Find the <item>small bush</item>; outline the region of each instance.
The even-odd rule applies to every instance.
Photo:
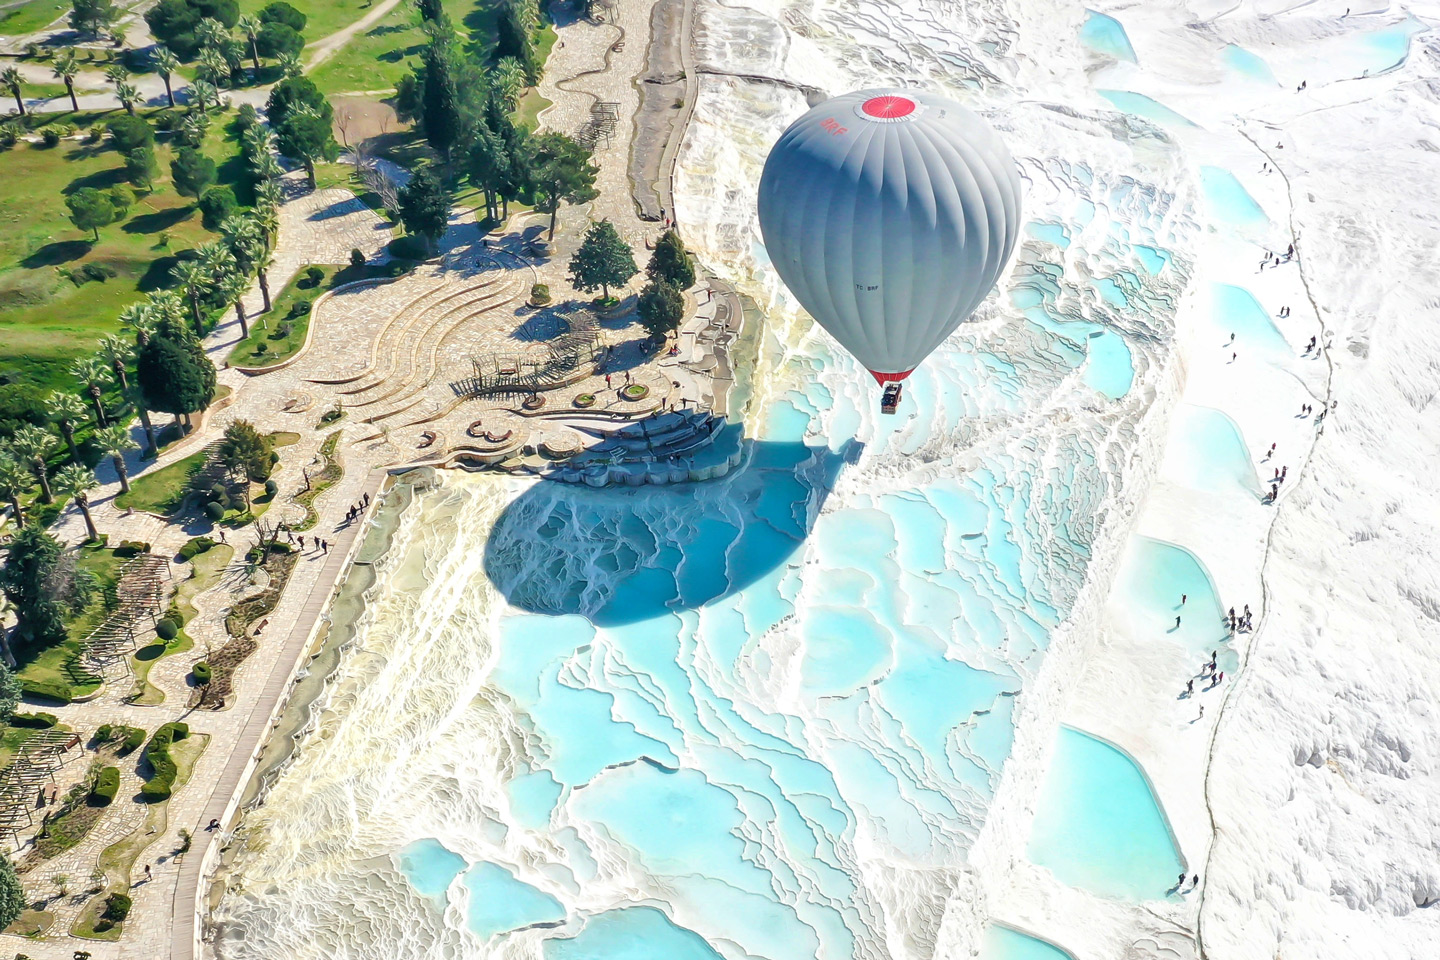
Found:
[[[98,124],[91,126],[87,131],[85,139],[87,143],[92,144],[98,143],[103,139],[105,132],[105,128]]]
[[[92,281],[101,282],[116,277],[117,273],[114,268],[106,264],[90,262],[84,264],[80,269],[85,278]]]
[[[25,695],[58,701],[62,703],[70,703],[73,698],[73,688],[67,683],[60,681],[39,681],[21,678],[21,685],[22,691]]]
[[[540,283],[532,284],[531,297],[532,302],[539,304],[549,302],[551,297],[548,285]]]
[[[193,538],[185,543],[180,549],[178,554],[181,559],[187,561],[192,559],[196,556],[209,550],[216,545],[216,541],[208,537],[201,536]]]
[[[304,272],[304,277],[306,284],[310,287],[318,286],[324,278],[324,270],[317,266],[310,266]]]
[[[234,213],[238,205],[234,191],[227,185],[217,185],[206,189],[197,203],[202,214],[202,224],[208,230],[217,230],[222,222]]]
[[[237,112],[236,123],[239,128],[242,132],[252,127],[256,126],[259,122],[258,111],[253,105],[246,103],[240,106]]]
[[[192,667],[192,673],[197,684],[208,684],[212,678],[213,673],[211,665],[204,661],[197,661]]]
[[[422,239],[414,236],[404,236],[391,241],[387,246],[387,251],[394,257],[410,260],[422,260],[426,259],[428,252]]]
[[[277,341],[282,340],[289,336],[293,330],[293,326],[287,322],[282,322],[268,335],[268,339]]]
[[[62,136],[60,132],[53,127],[47,127],[41,130],[42,142],[44,146],[53,148],[61,142]]]
[[[95,732],[95,740],[99,742],[108,742],[114,734],[116,728],[109,724],[102,724]]]
[[[166,618],[158,621],[155,628],[157,637],[166,642],[173,640],[178,633],[179,627],[173,620]]]
[[[207,518],[214,522],[218,522],[223,518],[226,508],[221,502],[210,502],[205,506],[204,511]]]
[[[349,257],[350,267],[358,269],[363,268],[366,263],[366,258],[362,251],[357,248],[352,248]]]
[[[90,795],[92,803],[97,806],[107,806],[114,800],[120,785],[120,772],[117,767],[107,766],[100,771]]]
[[[117,923],[125,920],[132,906],[132,900],[128,895],[121,893],[112,893],[107,898],[103,918]]]
[[[122,542],[114,549],[114,553],[117,558],[126,558],[148,553],[151,547],[150,543],[142,541],[130,541],[127,540]]]
[[[47,729],[55,726],[59,719],[55,715],[41,712],[35,713],[16,713],[11,716],[10,721],[11,726],[24,728]]]
[[[213,501],[222,501],[226,499],[228,491],[225,485],[217,482],[210,487],[208,491],[208,498]]]
[[[114,928],[114,922],[103,917],[96,920],[92,928],[98,933],[106,932]]]
[[[312,304],[307,300],[297,300],[292,304],[289,316],[296,317],[306,315],[310,313]]]
[[[264,487],[266,495],[271,497],[275,496],[278,491],[278,485],[276,481],[271,479],[265,481]]]

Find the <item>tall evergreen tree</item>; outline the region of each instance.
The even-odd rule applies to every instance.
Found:
[[[553,239],[561,201],[573,204],[589,202],[599,195],[593,184],[599,171],[590,161],[590,152],[570,137],[557,132],[549,132],[528,138],[528,170],[535,197],[535,208],[550,215],[548,238]]]
[[[20,529],[9,543],[4,563],[0,570],[0,587],[11,604],[18,619],[17,633],[21,640],[34,645],[50,645],[65,638],[64,605],[59,599],[66,585],[56,582],[66,574],[62,562],[62,544],[36,524]]]
[[[647,274],[651,280],[664,280],[677,289],[683,291],[694,285],[696,277],[694,266],[677,231],[672,228],[665,231],[656,243],[654,250],[646,268]]]
[[[166,318],[157,325],[155,333],[141,350],[137,364],[137,378],[146,404],[150,409],[170,413],[189,422],[190,416],[207,408],[213,398],[216,382],[216,370],[201,345],[181,322]]]
[[[442,237],[448,226],[450,202],[449,194],[440,180],[429,168],[423,168],[415,173],[399,194],[401,220],[409,233],[425,238],[427,250],[433,252],[435,243]]]
[[[651,280],[642,290],[637,303],[637,311],[641,323],[654,339],[661,340],[677,329],[684,316],[684,296],[676,287],[662,277]]]
[[[570,280],[575,287],[588,293],[600,287],[606,300],[610,298],[609,286],[622,286],[638,272],[631,249],[619,235],[612,222],[606,219],[593,225],[588,231],[582,244],[570,261]]]
[[[457,64],[457,55],[453,43],[447,33],[437,30],[422,56],[420,91],[420,119],[422,130],[433,149],[448,160],[453,149],[465,136]]]

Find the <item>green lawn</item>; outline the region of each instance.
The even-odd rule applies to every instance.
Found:
[[[128,508],[164,515],[169,515],[179,508],[188,493],[191,478],[203,469],[207,454],[202,450],[164,467],[143,474],[131,481],[131,491],[118,496],[115,501],[118,508]]]
[[[355,268],[348,265],[318,265],[325,275],[318,283],[311,283],[305,276],[306,266],[273,298],[271,313],[256,316],[251,322],[251,336],[237,343],[228,357],[228,363],[233,366],[254,367],[270,366],[289,358],[303,345],[312,313],[308,310],[296,313],[296,304],[303,302],[312,305],[327,291],[342,284],[360,280],[390,276],[389,271],[373,266]]]
[[[47,26],[63,15],[68,13],[72,5],[71,0],[28,0],[28,2],[12,7],[0,14],[0,34],[15,36],[36,32]]]
[[[307,17],[307,24],[302,34],[307,42],[315,42],[343,28],[367,15],[375,4],[374,0],[287,0],[290,5]],[[272,0],[240,0],[239,7],[241,15],[256,14]]]
[[[66,368],[75,357],[92,349],[95,340],[118,329],[119,310],[152,290],[168,286],[175,252],[204,243],[214,236],[204,229],[190,199],[175,194],[169,178],[170,147],[162,140],[156,151],[162,174],[150,194],[140,196],[125,221],[102,228],[98,244],[69,222],[64,196],[83,186],[106,188],[122,181],[122,159],[108,143],[89,144],[69,140],[53,148],[24,144],[0,154],[0,370],[16,381],[44,389],[75,389]],[[237,182],[243,174],[229,122],[214,121],[204,150],[221,163],[220,182]],[[89,263],[112,268],[118,276],[77,286],[65,276]],[[103,123],[119,112],[58,115],[59,120]]]

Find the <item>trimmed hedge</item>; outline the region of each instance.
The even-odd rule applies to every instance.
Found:
[[[43,729],[54,727],[59,720],[55,715],[41,712],[35,713],[16,713],[11,716],[10,724],[15,727]]]
[[[155,630],[157,637],[163,641],[168,642],[174,639],[178,632],[179,627],[175,621],[167,618],[163,618],[157,622]]]
[[[22,691],[24,695],[59,701],[64,704],[70,703],[73,698],[73,688],[67,683],[59,681],[39,681],[28,679],[21,679]]]
[[[193,538],[185,543],[178,552],[178,556],[185,561],[189,561],[199,554],[206,552],[215,546],[217,542],[210,537],[201,536]]]
[[[128,754],[141,746],[145,739],[146,734],[144,728],[132,727],[124,727],[125,735],[118,750],[119,755]]]
[[[91,793],[91,798],[94,805],[99,806],[107,806],[114,800],[120,786],[120,771],[116,767],[108,766],[101,769]]]
[[[407,235],[395,239],[388,244],[386,249],[393,257],[410,260],[424,260],[428,258],[429,252],[423,240],[415,236]]]
[[[183,722],[176,721],[167,723],[158,728],[145,748],[145,757],[151,769],[151,775],[141,787],[141,795],[146,802],[161,802],[170,797],[177,772],[177,768],[169,752],[171,744],[188,736],[188,726]]]
[[[211,665],[204,661],[197,661],[192,667],[192,673],[197,684],[208,684],[212,678],[213,672]]]
[[[212,501],[205,506],[204,511],[207,518],[214,522],[218,522],[223,518],[225,511],[225,506],[221,503],[217,501]]]
[[[151,548],[151,543],[140,541],[129,541],[127,540],[120,543],[114,550],[114,555],[118,558],[126,558],[149,553]]]

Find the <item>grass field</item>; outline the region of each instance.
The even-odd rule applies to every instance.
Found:
[[[102,228],[98,244],[70,223],[64,197],[82,187],[107,188],[123,181],[123,160],[108,142],[93,144],[67,140],[52,148],[24,143],[0,155],[0,370],[18,382],[46,389],[74,389],[74,382],[65,369],[76,356],[90,351],[97,339],[118,329],[118,311],[147,292],[168,286],[175,253],[210,240],[190,199],[178,196],[170,182],[169,162],[174,154],[164,138],[156,148],[161,174],[150,193],[140,195],[124,221]],[[235,184],[243,172],[229,117],[212,123],[204,151],[218,162],[220,182]],[[76,285],[63,274],[88,264],[100,264],[116,271],[115,278]],[[104,123],[120,112],[57,116],[67,122]]]
[[[308,18],[303,34],[307,43],[313,43],[343,28],[367,15],[375,4],[375,0],[287,0],[289,4]],[[272,0],[240,0],[239,7],[241,15],[256,14]]]
[[[116,506],[163,515],[169,515],[179,508],[188,492],[191,478],[203,468],[207,454],[202,450],[164,467],[141,475],[131,481],[131,491],[116,496]]]
[[[12,7],[0,14],[0,34],[11,36],[22,35],[35,32],[47,26],[63,15],[68,13],[72,5],[70,0],[28,0],[28,2]]]

